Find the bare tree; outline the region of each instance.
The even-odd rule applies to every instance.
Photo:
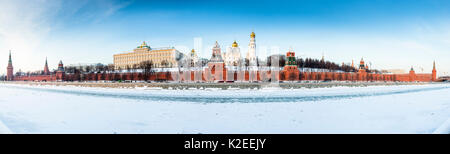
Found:
[[[162,60],[161,63],[162,67],[167,67],[168,65],[169,64],[167,60]]]
[[[142,71],[143,75],[144,81],[147,81],[148,80],[150,75],[151,75],[153,64],[153,62],[151,61],[144,61],[140,63],[139,66],[141,70],[142,68],[143,73]]]
[[[127,72],[130,72],[131,70],[131,69],[130,65],[127,65],[126,68]]]

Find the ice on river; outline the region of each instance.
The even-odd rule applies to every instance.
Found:
[[[448,127],[442,127],[450,117],[450,84],[355,87],[345,87],[302,89],[223,90],[212,89],[202,90],[166,90],[145,88],[129,89],[95,88],[60,86],[37,86],[13,84],[0,84],[0,133],[367,133],[432,133],[439,129],[439,133],[449,133]]]

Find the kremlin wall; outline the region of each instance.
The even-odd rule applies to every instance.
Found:
[[[152,50],[145,42],[132,52],[114,55],[114,64],[116,69],[130,67],[126,64],[138,64],[144,61],[153,61],[153,68],[169,67],[171,69],[147,72],[132,72],[112,71],[100,73],[86,73],[82,74],[66,73],[62,61],[59,62],[58,69],[54,72],[49,72],[47,61],[45,62],[43,74],[37,75],[26,75],[14,76],[11,53],[9,55],[6,80],[11,81],[120,81],[164,81],[187,82],[263,82],[286,81],[366,81],[415,82],[431,82],[436,81],[436,69],[434,61],[431,74],[417,74],[412,67],[408,74],[377,73],[372,73],[367,70],[369,69],[362,58],[356,72],[328,72],[306,71],[300,71],[296,61],[295,52],[291,49],[286,53],[285,66],[281,68],[257,66],[256,57],[256,52],[255,33],[252,32],[250,36],[249,50],[246,57],[250,64],[244,69],[238,65],[241,55],[236,40],[226,53],[221,53],[220,45],[216,42],[212,50],[212,55],[207,64],[201,69],[197,69],[200,67],[189,67],[197,64],[191,60],[198,60],[193,49],[190,56],[184,56],[189,61],[187,67],[180,69],[181,64],[176,62],[183,61],[180,52],[173,48]]]

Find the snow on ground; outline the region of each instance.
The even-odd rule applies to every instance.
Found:
[[[144,88],[128,89],[95,88],[60,86],[37,86],[10,84],[0,84],[0,133],[151,133],[434,133],[450,133],[447,124],[450,118],[450,84],[407,85],[399,86],[347,87],[284,90],[280,89],[246,90],[219,90],[215,89],[201,90],[167,90]]]

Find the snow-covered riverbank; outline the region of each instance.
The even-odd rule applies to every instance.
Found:
[[[305,89],[298,89],[226,90],[211,89],[203,90],[165,90],[150,88],[122,89],[76,87],[64,86],[37,86],[9,84],[0,84],[0,121],[10,132],[17,133],[432,133],[448,120],[450,116],[450,84],[411,85],[391,86],[356,87],[344,87]]]

